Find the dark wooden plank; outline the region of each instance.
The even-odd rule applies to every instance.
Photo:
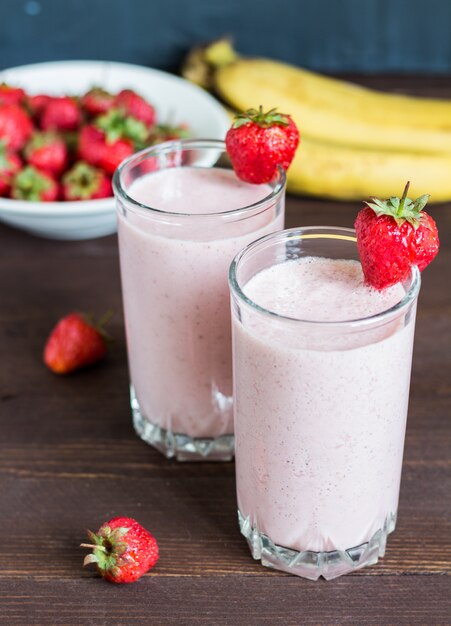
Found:
[[[2,486],[0,502],[2,513],[2,531],[9,538],[2,548],[1,580],[16,576],[77,579],[82,575],[81,564],[84,553],[77,545],[85,539],[84,528],[96,529],[104,519],[125,514],[135,517],[156,534],[161,550],[161,558],[158,568],[159,575],[208,575],[212,577],[225,574],[242,573],[265,577],[271,574],[251,559],[245,540],[239,534],[237,523],[234,478],[231,470],[228,476],[209,474],[210,466],[194,471],[190,466],[186,471],[156,472],[154,466],[141,465],[141,475],[134,477],[127,475],[128,467],[124,467],[124,475],[98,474],[87,465],[75,473],[66,472],[63,463],[51,475],[37,471],[24,476],[19,470],[1,479]],[[450,472],[439,467],[406,467],[403,478],[398,527],[389,540],[386,556],[376,566],[357,572],[356,576],[378,576],[382,574],[398,574],[451,573],[451,530],[449,500]]]
[[[316,583],[288,576],[263,579],[250,576],[226,576],[214,579],[203,577],[180,578],[162,577],[156,573],[145,577],[135,585],[114,587],[102,581],[85,578],[75,581],[24,581],[18,586],[16,580],[1,586],[0,596],[3,624],[10,626],[20,626],[24,624],[69,626],[119,626],[139,624],[157,626],[195,626],[199,625],[230,626],[271,626],[275,624],[311,626],[380,626],[385,623],[394,626],[449,626],[450,607],[450,579],[442,576],[417,577],[413,576],[361,577],[346,577],[330,582],[323,581]]]

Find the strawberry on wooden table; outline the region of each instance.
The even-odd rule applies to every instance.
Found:
[[[106,335],[103,326],[112,314],[106,314],[96,325],[87,316],[74,312],[61,319],[53,329],[45,345],[43,356],[44,362],[51,371],[58,374],[67,374],[102,361],[107,352]]]
[[[245,182],[260,184],[270,182],[276,175],[278,165],[287,170],[291,163],[299,143],[299,134],[298,129],[289,115],[278,113],[276,109],[272,109],[265,114],[261,106],[259,110],[251,109],[245,113],[235,116],[234,122],[226,135],[226,148],[233,167],[238,177]]]
[[[80,160],[69,170],[64,175],[62,181],[62,193],[65,200],[71,201],[96,199],[108,197],[112,195],[112,191],[111,180],[102,170]]]
[[[401,198],[392,197],[384,201],[374,198],[358,214],[355,223],[358,250],[366,283],[380,290],[393,285],[407,278],[414,264],[421,271],[435,258],[439,249],[439,241],[437,228],[434,219],[423,210],[429,198],[427,194],[412,200],[407,197],[410,183],[408,181]]]
[[[82,543],[82,547],[92,548],[93,552],[85,557],[84,565],[95,563],[100,575],[108,581],[116,583],[127,583],[134,582],[155,565],[159,557],[157,540],[135,520],[127,517],[116,517],[100,527],[97,533],[87,531],[91,544]]]
[[[58,199],[59,195],[59,184],[51,175],[32,166],[28,165],[17,173],[13,180],[11,191],[11,197],[19,200],[36,201],[34,202],[43,201],[52,202]]]

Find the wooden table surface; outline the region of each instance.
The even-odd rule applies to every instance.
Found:
[[[121,624],[182,625],[310,625],[327,624],[435,626],[451,624],[451,536],[450,513],[451,477],[451,203],[432,207],[441,235],[441,251],[431,267],[424,272],[418,312],[408,424],[397,531],[390,537],[386,556],[377,565],[330,582],[312,582],[270,570],[253,561],[237,526],[233,463],[180,464],[168,461],[133,434],[128,399],[128,383],[116,236],[82,242],[46,241],[0,225],[0,521],[3,539],[0,554],[0,623],[9,626],[29,624],[87,625]],[[100,580],[93,569],[82,569],[83,550],[78,547],[86,528],[96,529],[103,521],[119,514],[135,517],[158,537],[161,554],[158,566],[135,585],[116,586]],[[42,344],[55,320],[73,309],[101,313],[112,306],[117,312],[109,327],[116,340],[104,365],[69,377],[55,377],[41,363]],[[359,205],[288,197],[287,226],[321,224],[351,226]]]

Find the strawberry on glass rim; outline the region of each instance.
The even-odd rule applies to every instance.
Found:
[[[407,278],[413,265],[417,266],[420,272],[435,258],[439,249],[439,241],[437,227],[433,218],[423,210],[430,196],[426,194],[412,200],[406,196],[411,182],[407,182],[402,197],[391,197],[384,201],[374,198],[358,213],[355,223],[358,250],[366,283],[379,290],[389,287]]]
[[[280,113],[274,108],[265,113],[261,105],[258,110],[250,109],[245,113],[236,115],[232,124],[226,135],[226,148],[233,167],[238,177],[243,181],[255,184],[269,183],[276,176],[278,165],[287,170],[293,159],[300,140],[298,129],[289,115]]]

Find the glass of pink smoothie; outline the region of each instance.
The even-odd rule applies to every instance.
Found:
[[[261,559],[263,564],[314,580],[321,576],[331,579],[377,561],[384,553],[387,535],[395,529],[408,402],[416,306],[420,285],[420,274],[415,266],[408,280],[381,292],[368,287],[364,282],[353,229],[314,227],[287,230],[263,237],[239,253],[231,265],[229,279],[232,296],[236,476],[239,524],[255,559]]]
[[[127,345],[131,385],[131,405],[135,429],[139,435],[166,455],[181,460],[231,460],[234,451],[232,399],[231,321],[227,274],[230,263],[239,250],[258,237],[283,228],[284,212],[285,175],[281,169],[272,184],[252,185],[240,181],[224,160],[225,146],[222,141],[186,140],[161,144],[136,154],[120,165],[113,182],[117,205],[119,247]]]

